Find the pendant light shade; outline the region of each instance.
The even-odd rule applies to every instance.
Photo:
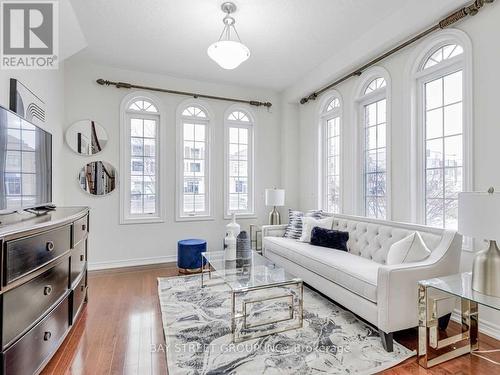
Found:
[[[207,50],[208,56],[224,69],[232,70],[248,59],[250,55],[250,51],[241,41],[234,25],[235,23],[235,19],[229,15],[236,10],[236,6],[233,3],[227,2],[222,4],[221,8],[226,14],[223,20],[224,28],[218,41],[210,45]],[[232,35],[237,37],[232,39]]]
[[[223,68],[229,70],[234,69],[249,58],[250,52],[248,48],[243,44],[239,42],[235,41],[226,40],[222,40],[209,45],[207,52],[210,58],[213,60]]]

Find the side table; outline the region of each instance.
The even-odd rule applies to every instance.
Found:
[[[418,362],[421,367],[428,368],[462,355],[470,353],[478,349],[478,304],[500,311],[500,298],[486,295],[474,291],[471,286],[472,274],[468,272],[449,276],[419,281],[418,306],[419,327],[418,332]],[[461,333],[444,339],[439,340],[438,317],[438,304],[458,297],[461,301],[461,322],[462,326]]]

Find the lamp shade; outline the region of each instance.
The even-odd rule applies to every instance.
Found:
[[[461,234],[481,240],[495,240],[500,241],[500,193],[491,193],[465,192],[459,194],[458,211],[458,230]]]
[[[265,202],[266,206],[284,206],[285,200],[285,190],[281,189],[265,189]]]
[[[248,48],[243,44],[239,42],[227,40],[223,40],[214,43],[208,47],[207,53],[211,59],[212,59],[224,69],[228,69],[229,70],[234,69],[240,65],[243,62],[249,58],[250,52]]]

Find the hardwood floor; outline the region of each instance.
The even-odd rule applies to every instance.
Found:
[[[42,374],[90,374],[94,375],[105,374],[167,374],[165,355],[165,348],[157,290],[157,277],[166,277],[178,275],[175,264],[166,264],[159,266],[134,268],[89,273],[89,301],[77,323],[62,345],[58,352],[45,368]],[[476,356],[466,355],[435,367],[427,371],[417,365],[415,357],[383,373],[392,375],[457,374],[491,374],[500,373],[500,367]],[[395,335],[396,340],[411,349],[415,349],[417,342],[417,330],[408,330]],[[500,348],[500,342],[480,334],[480,349],[484,350]],[[486,355],[495,360],[500,362],[500,353]],[[457,328],[456,324],[450,328]]]

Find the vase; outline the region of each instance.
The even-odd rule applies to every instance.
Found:
[[[228,232],[232,232],[234,237],[237,238],[240,233],[240,226],[237,222],[236,224],[236,214],[233,213],[232,216],[232,221],[228,224],[226,226],[226,233]]]
[[[232,232],[228,231],[227,233],[226,231],[226,237],[224,238],[225,252],[225,256],[226,260],[232,260],[236,259],[236,251],[237,241]]]
[[[236,239],[236,254],[237,258],[241,258],[243,259],[251,257],[251,246],[250,239],[246,231],[241,231],[237,238]]]

